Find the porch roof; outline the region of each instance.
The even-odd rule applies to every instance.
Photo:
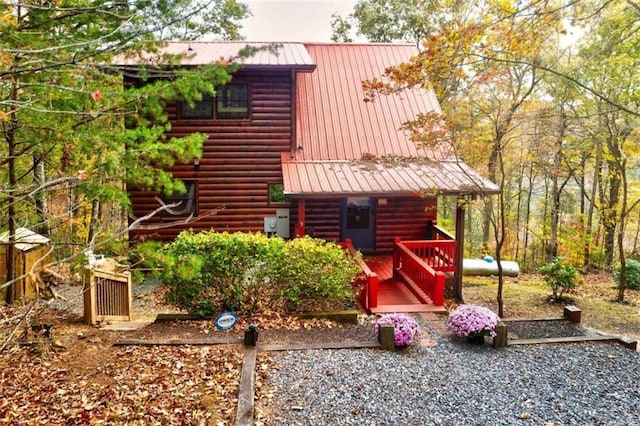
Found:
[[[370,160],[326,160],[304,161],[288,159],[285,154],[282,159],[284,193],[299,198],[322,198],[354,195],[369,196],[416,196],[420,194],[436,195],[443,194],[488,194],[499,193],[499,187],[459,160],[454,159],[448,160],[430,161],[423,158],[393,158]]]

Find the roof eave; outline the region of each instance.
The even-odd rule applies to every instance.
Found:
[[[408,191],[371,192],[289,192],[285,191],[284,194],[291,198],[300,199],[321,199],[334,198],[357,197],[384,198],[417,198],[421,196],[415,194],[421,191],[417,190],[412,192]],[[502,192],[498,189],[459,190],[443,189],[432,192],[431,196],[479,196],[496,195]]]

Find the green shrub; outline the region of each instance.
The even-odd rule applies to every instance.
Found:
[[[640,290],[640,261],[633,259],[626,259],[625,263],[626,267],[626,275],[625,288],[636,290]],[[619,288],[620,285],[620,265],[618,265],[614,272],[614,279]]]
[[[277,237],[267,238],[264,234],[234,233],[219,233],[212,231],[198,233],[182,232],[174,242],[166,246],[159,257],[162,267],[161,281],[168,287],[167,301],[175,306],[204,316],[218,312],[227,311],[250,313],[265,309],[278,309],[284,307],[291,309],[314,306],[343,297],[354,298],[350,285],[357,273],[355,263],[337,245],[307,237],[286,241]]]
[[[356,298],[351,284],[360,270],[352,258],[348,256],[344,250],[334,243],[306,236],[288,241],[285,247],[282,263],[275,268],[273,277],[280,285],[287,310],[303,311],[320,310],[335,305],[339,305],[341,300]]]
[[[539,272],[544,276],[545,281],[550,287],[552,291],[552,299],[555,301],[560,301],[566,291],[577,287],[577,270],[571,265],[564,264],[560,258],[556,257],[552,262],[546,264],[539,268]]]

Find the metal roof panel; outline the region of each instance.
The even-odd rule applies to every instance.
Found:
[[[311,70],[315,68],[315,63],[309,54],[303,43],[280,42],[276,43],[261,42],[229,41],[220,42],[212,41],[173,41],[164,43],[156,54],[146,54],[141,58],[120,58],[119,65],[164,64],[162,54],[179,55],[184,55],[179,65],[192,66],[212,64],[224,59],[240,63],[247,67],[278,67]],[[238,57],[239,52],[248,45],[261,49],[251,56],[244,58]],[[274,47],[269,50],[269,46]]]
[[[289,159],[287,154],[283,154],[282,164],[285,193],[302,197],[319,197],[353,195],[372,195],[379,194],[406,196],[421,192],[430,192],[444,194],[456,194],[499,193],[499,187],[481,176],[466,164],[457,160],[429,161],[417,158],[412,160],[402,159],[395,163],[386,163],[379,161],[318,160],[314,161],[302,161]]]
[[[297,145],[305,148],[298,158],[306,160],[355,160],[367,155],[379,156],[392,155],[410,157],[419,155],[434,159],[444,157],[440,151],[417,148],[401,128],[403,123],[413,119],[421,112],[441,112],[433,90],[408,90],[402,93],[382,96],[371,102],[365,102],[362,81],[381,77],[386,68],[407,61],[418,52],[415,46],[392,44],[323,44],[305,43],[306,48],[318,68],[312,73],[299,75],[297,79],[297,132],[298,138]]]

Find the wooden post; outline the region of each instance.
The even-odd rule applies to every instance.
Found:
[[[394,326],[390,324],[379,324],[379,332],[378,337],[381,344],[381,349],[391,351],[395,350],[394,335]]]
[[[296,237],[301,237],[306,234],[305,227],[306,216],[305,207],[305,199],[298,199],[298,220],[296,225],[295,234]]]
[[[396,245],[400,243],[401,239],[397,237],[394,238],[393,259],[393,267],[392,269],[393,277],[397,279],[398,277],[397,271],[400,267],[400,255]]]
[[[378,286],[379,280],[377,274],[373,273],[367,277],[369,290],[368,294],[368,298],[369,304],[368,308],[374,308],[378,306]]]
[[[505,348],[508,344],[508,328],[506,324],[500,321],[495,328],[496,335],[493,339],[493,348]]]
[[[247,346],[256,346],[258,338],[258,330],[256,325],[249,325],[245,331],[244,334],[244,345]]]
[[[459,199],[457,203],[455,218],[455,239],[457,244],[456,253],[456,260],[454,292],[454,296],[458,302],[463,303],[462,285],[463,269],[464,245],[464,203],[462,199]]]
[[[570,322],[575,323],[581,323],[581,310],[575,306],[571,305],[564,307],[563,314],[564,318],[568,319]]]
[[[432,301],[435,306],[444,306],[445,280],[445,275],[442,271],[437,271],[435,278],[435,285],[433,291]]]

